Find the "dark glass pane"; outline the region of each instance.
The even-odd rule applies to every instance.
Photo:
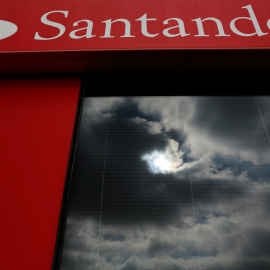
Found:
[[[68,214],[60,269],[148,270],[216,269],[270,269],[270,153],[269,128],[270,102],[269,97],[257,96],[186,96],[168,97],[85,97],[78,140],[68,207]],[[188,93],[189,86],[185,85],[181,90],[184,94]]]

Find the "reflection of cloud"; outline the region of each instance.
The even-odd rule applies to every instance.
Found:
[[[269,142],[255,102],[253,97],[159,97],[135,98],[135,100],[142,112],[160,115],[160,123],[168,130],[172,129],[183,132],[184,128],[184,119],[185,121],[185,132],[187,139],[187,144],[191,150],[190,156],[197,158],[202,157],[205,153],[209,154],[220,153],[227,155],[234,155],[242,157],[243,160],[250,160],[256,163],[266,162],[270,162],[269,147]],[[270,114],[269,103],[263,101],[259,98],[260,109],[266,117]]]
[[[124,98],[118,97],[112,97],[108,98],[102,97],[94,97],[90,98],[85,98],[83,108],[84,112],[83,113],[87,115],[87,117],[97,121],[101,121],[106,116],[110,115],[110,111],[116,106],[123,103],[124,102]]]
[[[196,248],[194,236],[194,226],[196,226],[197,235],[199,240],[198,247],[200,254],[200,263],[203,269],[230,269],[239,267],[243,264],[252,263],[256,254],[256,260],[260,260],[262,264],[270,265],[269,252],[270,239],[268,226],[270,221],[269,214],[259,207],[251,205],[249,207],[239,204],[234,205],[234,213],[230,211],[227,204],[227,209],[212,206],[210,214],[206,205],[200,208],[200,213],[205,212],[204,220],[200,223],[194,224],[190,215],[186,215],[185,226],[177,227],[177,223],[173,223],[165,228],[161,229],[153,225],[145,226],[139,226],[103,225],[101,228],[101,236],[99,258],[99,269],[112,269],[116,270],[127,269],[132,266],[135,269],[147,269],[151,270],[160,269],[198,269],[199,259],[196,255]],[[89,219],[84,221],[74,220],[69,220],[69,228],[66,234],[74,236],[67,238],[65,255],[62,262],[68,267],[63,269],[72,269],[67,266],[76,263],[82,265],[88,269],[95,269],[96,263],[97,239],[97,224],[99,223]],[[251,193],[251,198],[256,195]]]
[[[246,269],[270,269],[270,206],[270,190],[269,145],[265,140],[265,132],[253,100],[248,98],[181,97],[118,99],[109,104],[107,99],[91,100],[85,110],[89,113],[82,116],[82,124],[84,131],[80,136],[77,148],[77,158],[74,169],[77,185],[71,189],[68,221],[62,259],[62,269],[96,269],[98,257],[98,269],[115,270],[176,270],[189,269],[225,270],[241,268]],[[155,163],[155,153],[162,153],[161,157],[168,163],[162,173],[152,174],[142,157],[148,161]],[[270,115],[270,104],[258,98],[263,115]],[[104,171],[104,153],[106,130],[109,122],[106,155],[106,170]],[[101,184],[104,172],[104,183],[101,222],[100,220]],[[192,207],[190,177],[192,177],[192,190],[194,201],[194,210]],[[185,131],[183,127],[183,109],[185,113]],[[102,121],[109,115],[109,121]],[[101,225],[99,239],[99,220]]]

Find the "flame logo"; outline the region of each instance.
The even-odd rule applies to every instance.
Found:
[[[16,33],[18,29],[17,25],[16,25],[13,23],[7,21],[1,20],[0,21],[0,40],[7,38],[11,36]]]

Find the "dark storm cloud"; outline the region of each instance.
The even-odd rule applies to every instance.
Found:
[[[89,129],[80,138],[77,150],[79,158],[75,164],[74,174],[77,178],[76,185],[72,190],[72,199],[77,195],[78,200],[71,200],[71,207],[75,207],[74,211],[78,212],[76,207],[80,207],[80,201],[84,200],[84,207],[89,215],[93,215],[98,218],[99,214],[103,175],[104,177],[104,190],[103,205],[104,219],[106,216],[106,212],[108,209],[108,216],[111,212],[117,219],[125,217],[128,219],[145,218],[153,211],[152,205],[146,209],[142,209],[144,200],[148,200],[149,194],[147,194],[149,187],[149,183],[153,182],[151,178],[152,176],[148,171],[147,165],[142,161],[141,157],[143,153],[157,149],[163,149],[166,144],[165,138],[158,136],[154,136],[148,133],[146,129],[134,123],[128,119],[120,119],[112,117],[109,121],[107,142],[106,143],[107,122],[97,123],[81,123]],[[106,147],[106,160],[104,165],[105,151]],[[133,211],[133,218],[129,213]]]
[[[213,173],[218,173],[222,171],[223,170],[229,169],[235,176],[239,176],[243,171],[246,171],[248,176],[251,181],[270,181],[270,166],[267,164],[261,164],[263,165],[257,164],[255,165],[254,163],[250,161],[245,161],[238,158],[240,157],[230,156],[223,156],[220,154],[215,154],[212,158],[213,163],[217,164],[216,165],[213,169]]]
[[[171,223],[176,218],[181,221],[181,214],[186,215],[191,213],[190,209],[192,205],[189,174],[187,170],[182,172],[180,181],[174,174],[159,174],[153,175],[142,158],[143,154],[155,151],[162,151],[167,146],[167,141],[163,134],[150,134],[145,124],[139,124],[130,120],[138,114],[138,108],[128,100],[111,112],[110,119],[104,119],[100,122],[94,121],[89,118],[82,118],[82,125],[84,129],[84,134],[80,136],[77,151],[77,159],[74,169],[77,184],[72,186],[70,204],[70,213],[77,216],[82,214],[80,210],[83,206],[84,215],[99,219],[100,211],[103,176],[104,178],[102,209],[102,223],[118,223],[122,224],[151,223],[161,226]],[[224,181],[227,179],[221,179],[217,181],[209,179],[196,180],[193,184],[195,198],[197,203],[220,202],[224,200],[234,200],[243,194],[243,187],[237,183]],[[106,160],[104,164],[105,151],[106,149]],[[131,111],[127,110],[131,105]]]
[[[145,128],[129,120],[110,119],[109,126],[106,154],[105,173],[104,170],[104,160],[106,129],[106,123],[99,124],[93,123],[84,137],[87,143],[81,142],[78,146],[78,156],[83,156],[82,162],[78,159],[74,171],[77,180],[71,192],[71,213],[78,215],[81,201],[84,202],[84,214],[99,218],[103,173],[104,171],[103,206],[103,221],[125,223],[144,222],[163,222],[167,223],[173,216],[175,212],[179,207],[179,203],[170,190],[174,190],[173,183],[176,182],[173,175],[166,176],[160,175],[154,176],[150,173],[146,163],[142,159],[142,154],[156,150],[162,150],[166,145],[166,141],[162,136],[149,134]],[[181,196],[181,199],[184,204],[190,204],[189,187],[188,181],[184,181],[182,188],[176,188],[180,191],[177,197]],[[87,142],[95,141],[93,146]],[[90,147],[92,151],[87,151],[86,147]],[[90,154],[83,155],[84,150]]]
[[[203,97],[197,98],[196,114],[194,114],[192,121],[194,125],[195,125],[199,128],[205,129],[223,137],[223,138],[229,136],[235,139],[248,138],[253,139],[251,135],[254,130],[254,126],[261,124],[258,117],[259,116],[257,108],[255,103],[252,97],[223,97]]]
[[[138,270],[138,267],[136,261],[135,263],[133,262],[127,262],[126,265],[125,265],[120,269],[123,270]]]
[[[149,121],[160,121],[161,117],[161,116],[160,112],[155,112],[147,113],[147,114],[140,110],[137,103],[131,98],[125,98],[124,102],[119,106],[115,107],[112,111],[115,117],[116,117],[119,119],[131,119],[135,117],[143,118],[148,120]]]
[[[253,230],[250,230],[246,240],[247,241],[247,245],[245,246],[241,252],[242,254],[242,258],[249,258],[256,257],[257,260],[264,260],[268,262],[269,265],[270,263],[270,233],[269,231],[265,231],[252,229]]]
[[[260,269],[265,270],[270,269],[270,243],[269,232],[263,231],[254,231],[252,228],[250,231],[246,231],[245,234],[240,235],[234,239],[230,239],[226,244],[230,250],[234,250],[235,246],[235,257],[230,261],[225,262],[223,261],[217,262],[213,265],[209,265],[206,269],[214,270],[219,269],[223,270],[238,269]]]
[[[98,261],[100,270],[159,270],[163,269],[180,270],[203,269],[213,270],[246,269],[270,269],[269,252],[270,247],[269,224],[270,220],[269,211],[270,200],[269,167],[267,162],[263,164],[253,162],[253,156],[246,155],[246,160],[235,154],[229,149],[236,151],[250,147],[252,153],[260,153],[258,146],[261,138],[265,149],[265,133],[253,100],[248,98],[218,98],[196,98],[192,101],[185,98],[185,106],[192,116],[186,119],[186,132],[183,131],[183,122],[179,99],[164,100],[160,99],[156,100],[155,109],[151,108],[151,102],[146,102],[143,110],[140,102],[129,99],[118,99],[110,108],[108,99],[92,107],[91,113],[83,114],[81,127],[83,131],[79,137],[74,174],[76,183],[72,183],[62,269],[95,269]],[[179,143],[179,148],[185,151],[182,167],[176,173],[152,173],[141,155],[155,151],[164,151],[168,145],[168,138],[172,138]],[[200,147],[204,140],[213,144],[212,149],[205,147],[204,156],[191,158],[186,155],[192,155],[193,145]],[[231,151],[224,153],[219,149],[227,149]],[[158,128],[153,133],[153,124]],[[103,199],[101,212],[101,195]],[[103,195],[102,184],[104,178]],[[195,143],[198,138],[202,140]],[[262,150],[267,153],[267,149]]]
[[[196,99],[196,110],[189,124],[196,127],[196,129],[201,130],[208,133],[210,137],[214,138],[222,143],[229,144],[234,144],[236,149],[244,147],[254,149],[257,151],[264,150],[266,145],[269,143],[265,131],[257,106],[252,96],[242,97],[227,97],[222,96],[220,97],[201,97]]]
[[[191,97],[186,96],[182,97],[155,97],[137,98],[136,101],[140,109],[145,113],[159,113],[161,116],[160,122],[166,126],[166,131],[173,130],[183,132],[185,135],[187,145],[190,149],[190,158],[199,158],[204,155],[212,155],[217,153],[221,154],[241,157],[242,160],[250,161],[257,164],[268,164],[270,160],[270,156],[269,141],[265,130],[269,127],[270,108],[269,105],[269,97],[256,97],[257,105],[253,96],[197,96]],[[265,128],[262,120],[264,118]],[[261,117],[259,111],[261,111]]]
[[[159,256],[163,254],[167,254],[171,257],[174,258],[178,258],[180,253],[179,247],[176,245],[167,240],[161,240],[157,238],[153,239],[151,239],[148,247],[147,254],[149,258],[153,258],[157,256]],[[184,255],[182,254],[181,254],[182,256]]]

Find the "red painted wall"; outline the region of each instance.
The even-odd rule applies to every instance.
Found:
[[[60,210],[73,130],[80,87],[80,79],[38,79],[0,80],[0,121],[1,125],[0,134],[0,211],[1,215],[0,230],[0,252],[1,256],[0,269],[16,269],[39,270],[51,268]]]

